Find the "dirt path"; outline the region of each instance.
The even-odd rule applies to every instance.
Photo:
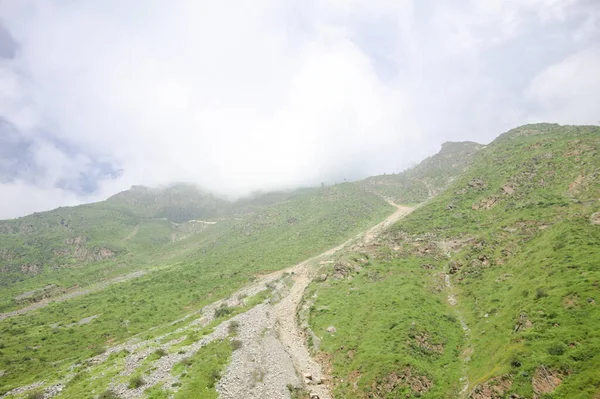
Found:
[[[213,319],[215,309],[223,304],[230,306],[242,306],[241,298],[252,296],[265,289],[272,289],[278,300],[263,303],[222,323],[209,335],[185,348],[183,352],[172,353],[157,360],[153,366],[152,371],[146,378],[149,382],[163,384],[169,388],[175,380],[170,371],[173,365],[182,359],[192,355],[209,342],[226,337],[230,323],[236,321],[239,325],[238,339],[242,342],[242,347],[233,353],[232,361],[217,385],[220,399],[253,398],[290,398],[289,386],[301,386],[320,399],[331,399],[330,385],[319,364],[311,357],[304,331],[298,324],[297,313],[305,291],[317,272],[315,265],[345,248],[358,243],[370,243],[384,230],[414,209],[387,202],[396,207],[396,211],[379,224],[316,256],[289,268],[261,276],[257,281],[244,287],[229,297],[206,306],[201,310],[188,315],[181,320],[191,320],[182,330],[195,331]],[[163,338],[181,331],[176,330],[166,336],[140,342],[136,336],[124,343],[110,348],[104,353],[89,360],[90,367],[106,361],[110,354],[126,348],[129,352],[122,375],[129,375],[141,366],[143,361],[159,346],[165,350],[180,341],[183,337],[165,344],[159,344]],[[123,276],[18,310],[0,315],[0,319],[23,313],[46,306],[50,301],[62,301],[102,289],[111,284],[140,276],[141,271]],[[121,381],[115,381],[109,386],[125,399],[136,399],[143,397],[143,389],[130,389]],[[45,398],[54,397],[65,385],[61,382],[47,387]],[[32,390],[33,385],[16,389],[4,396]]]
[[[294,273],[294,285],[290,288],[290,293],[275,306],[279,339],[292,359],[295,368],[298,374],[308,386],[311,395],[317,395],[319,399],[328,399],[332,398],[329,385],[323,382],[328,378],[323,373],[320,365],[311,356],[307,346],[305,333],[299,326],[297,320],[297,312],[305,291],[314,276],[315,269],[311,267],[314,262],[329,257],[352,243],[359,242],[369,243],[380,233],[402,217],[411,212],[414,208],[400,206],[388,200],[389,203],[397,208],[395,212],[383,221],[367,231],[352,238],[340,245],[327,251],[322,254],[303,262],[288,270]]]
[[[466,346],[461,356],[463,363],[463,375],[460,380],[462,387],[460,393],[459,391],[460,398],[466,398],[470,387],[470,382],[467,373],[467,365],[470,360],[473,353],[474,349],[471,339],[470,329],[466,323],[462,313],[456,306],[458,303],[455,287],[452,283],[451,277],[449,273],[445,273],[444,278],[447,294],[447,300],[450,306],[455,307],[455,311],[460,324],[465,336]]]
[[[132,231],[132,232],[127,235],[122,241],[124,242],[128,241],[132,239],[136,236],[139,231],[139,225],[136,225]]]
[[[115,277],[89,286],[83,288],[70,291],[58,296],[43,299],[40,301],[16,310],[4,313],[0,313],[0,321],[15,316],[22,315],[47,306],[53,302],[62,302],[74,298],[103,290],[104,289],[113,284],[121,283],[132,279],[140,277],[147,273],[147,271],[138,271],[128,274]]]

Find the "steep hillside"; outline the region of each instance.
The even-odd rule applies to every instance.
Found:
[[[393,200],[398,203],[417,204],[435,196],[444,190],[454,179],[462,174],[471,163],[475,154],[485,146],[472,142],[448,142],[443,144],[440,152],[426,159],[416,166],[400,173],[370,177],[361,182],[365,189],[377,193]]]
[[[310,326],[320,340],[319,355],[332,370],[335,393],[342,398],[418,397],[425,398],[596,398],[600,393],[600,307],[600,221],[600,128],[592,126],[564,126],[541,124],[524,126],[505,133],[475,156],[472,166],[443,193],[402,220],[375,246],[354,248],[354,253],[341,258],[326,270],[331,278],[310,287],[315,299],[310,308]]]
[[[379,221],[391,212],[391,207],[377,196],[367,193],[355,185],[345,184],[302,192],[284,201],[263,208],[245,216],[220,220],[203,231],[178,241],[170,242],[132,258],[147,265],[147,273],[137,278],[62,302],[51,303],[46,307],[22,316],[10,317],[0,321],[1,349],[0,361],[1,385],[3,391],[41,379],[66,376],[70,367],[136,334],[144,333],[151,337],[159,333],[149,330],[157,326],[164,326],[209,303],[225,297],[263,274],[282,269],[334,246]]]
[[[204,216],[214,213],[215,206],[228,207],[229,203],[202,193],[191,186],[179,185],[155,190],[138,187],[101,202],[73,207],[67,207],[6,221],[0,221],[0,309],[4,310],[40,300],[45,297],[59,294],[71,286],[85,284],[144,268],[154,252],[164,245],[197,233],[212,225],[202,221],[174,222],[184,214],[198,216],[201,209]],[[180,213],[170,212],[175,209],[184,209]]]
[[[203,191],[193,184],[180,183],[158,188],[151,188],[143,186],[135,186],[128,190],[112,196],[105,202],[105,206],[110,209],[116,209],[139,217],[150,218],[160,218],[169,220],[173,222],[180,223],[196,219],[202,220],[214,218],[226,212],[231,206],[230,202]]]
[[[138,186],[114,196],[105,201],[73,207],[65,207],[12,220],[0,221],[0,311],[5,311],[37,302],[43,299],[65,293],[70,287],[86,285],[154,266],[155,254],[169,253],[169,249],[163,250],[164,246],[202,232],[234,217],[243,218],[262,211],[270,206],[312,191],[300,190],[285,192],[261,193],[231,202],[203,192],[195,186],[188,184],[175,184],[164,188],[151,188]]]
[[[0,393],[12,398],[220,398],[258,397],[307,398],[317,394],[321,399],[344,398],[596,399],[600,393],[600,265],[600,127],[539,124],[512,129],[485,147],[472,143],[445,144],[440,153],[404,174],[323,188],[261,194],[227,203],[183,186],[164,193],[138,187],[102,203],[67,208],[2,223],[3,310],[20,308],[21,313],[0,314]],[[44,267],[36,276],[11,265],[33,258]],[[383,201],[381,196],[405,202],[426,201],[414,209]],[[104,259],[76,257],[96,251],[112,251]],[[173,222],[203,215],[212,219]],[[39,307],[21,308],[30,301]]]

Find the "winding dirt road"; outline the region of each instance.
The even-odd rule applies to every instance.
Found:
[[[323,253],[286,270],[288,272],[293,272],[293,279],[294,283],[288,295],[275,305],[279,338],[292,360],[297,373],[300,377],[311,376],[305,379],[311,383],[308,387],[311,395],[316,395],[321,399],[332,399],[329,384],[323,383],[328,378],[323,373],[320,365],[310,355],[305,334],[298,324],[297,312],[306,289],[314,277],[316,270],[312,266],[315,262],[331,256],[351,244],[362,242],[367,244],[373,241],[377,235],[414,209],[410,207],[400,206],[388,200],[386,201],[398,209],[383,221],[370,229]]]
[[[185,356],[190,356],[211,340],[225,337],[232,321],[238,322],[240,330],[238,338],[244,342],[242,348],[234,353],[234,358],[217,387],[219,397],[224,399],[241,397],[252,398],[277,398],[289,396],[288,386],[303,386],[312,396],[316,395],[320,399],[332,399],[330,379],[324,374],[320,364],[311,357],[304,330],[299,324],[297,314],[306,289],[318,271],[317,262],[328,259],[339,251],[356,244],[369,244],[384,230],[415,208],[400,206],[388,200],[387,202],[396,207],[396,211],[379,224],[318,255],[289,268],[265,275],[252,284],[246,286],[228,298],[216,302],[185,318],[195,319],[186,328],[193,328],[198,324],[207,324],[214,315],[214,309],[224,303],[230,306],[239,306],[240,298],[253,295],[275,283],[280,300],[273,303],[265,302],[220,324],[212,335],[191,345]],[[185,357],[178,352],[160,358],[151,377],[154,382],[167,384],[171,379],[171,365]],[[100,362],[111,353],[126,347],[138,364],[156,348],[145,348],[151,341],[133,344],[128,342],[109,349],[90,365]],[[142,397],[142,391],[128,388],[113,381],[111,387],[115,389],[126,399],[135,399]],[[91,291],[99,290],[112,283],[124,281],[140,276],[138,272],[96,285]],[[0,315],[0,319],[38,309],[49,304],[44,302],[24,309]],[[51,300],[64,300],[91,292],[89,289],[72,292]],[[53,388],[63,387],[62,383],[47,386],[45,397],[50,398],[60,391]],[[7,393],[3,397],[38,388],[38,382],[33,385],[19,388]],[[282,280],[287,277],[293,283],[285,285]],[[257,370],[257,366],[265,364],[264,369]],[[134,372],[133,366],[123,372]],[[153,339],[154,345],[160,340]]]

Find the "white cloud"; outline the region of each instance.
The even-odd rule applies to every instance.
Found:
[[[81,203],[82,199],[72,194],[67,191],[56,188],[41,187],[21,182],[1,184],[2,202],[1,214],[3,218],[12,218],[39,211],[49,210],[61,206],[75,205]]]
[[[219,192],[237,195],[253,190],[289,187],[398,171],[435,151],[442,141],[464,139],[487,141],[500,132],[532,117],[519,107],[521,88],[509,87],[492,76],[482,61],[493,51],[498,58],[511,42],[528,40],[526,29],[570,21],[575,1],[533,0],[519,3],[466,1],[454,5],[409,1],[286,1],[266,0],[230,3],[182,0],[167,4],[157,1],[50,2],[30,1],[0,3],[0,19],[19,45],[18,57],[0,61],[0,116],[14,124],[22,134],[34,142],[35,176],[21,177],[10,186],[0,185],[0,194],[22,190],[50,190],[49,201],[39,200],[39,209],[85,198],[55,187],[64,181],[76,182],[80,174],[98,174],[94,198],[124,189],[134,184],[158,184],[173,181],[194,181]],[[116,180],[97,171],[100,162],[122,172]],[[566,28],[564,33],[590,39],[597,31]],[[536,106],[544,102],[531,93]],[[20,213],[0,211],[0,217]],[[22,214],[36,208],[24,205]],[[560,98],[561,86],[554,87]]]
[[[533,79],[526,93],[529,98],[537,105],[538,112],[532,115],[531,119],[550,121],[566,124],[600,124],[600,46],[587,49],[570,56],[560,62],[550,66]]]

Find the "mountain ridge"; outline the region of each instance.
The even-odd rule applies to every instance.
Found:
[[[5,267],[12,252],[50,263],[55,250],[69,249],[69,256],[95,256],[103,247],[114,252],[113,256],[27,274],[36,263],[26,261],[27,270],[2,271],[1,311],[16,309],[15,299],[37,301],[26,295],[34,288],[51,297],[54,291],[103,282],[138,271],[139,276],[24,314],[0,320],[0,393],[11,392],[12,398],[35,393],[60,398],[191,398],[198,387],[210,398],[223,393],[223,385],[252,397],[277,389],[283,397],[304,398],[313,392],[347,398],[591,399],[600,394],[600,336],[597,332],[599,292],[600,127],[533,124],[511,129],[486,146],[471,142],[445,143],[440,152],[399,175],[375,176],[362,181],[285,193],[266,193],[228,206],[199,193],[193,194],[207,205],[178,214],[189,193],[168,208],[169,195],[148,196],[145,188],[136,188],[108,202],[58,210],[5,222],[0,248],[0,266]],[[283,341],[265,325],[294,330],[287,349],[293,371],[273,380],[271,368],[262,369],[241,357],[266,356]],[[384,199],[420,202],[414,211],[387,229],[373,230],[393,209]],[[324,373],[309,373],[293,361],[293,355],[306,350],[318,363]],[[174,219],[222,209],[224,213],[209,220],[174,222],[163,215]],[[127,201],[139,194],[144,205],[129,212]]]

